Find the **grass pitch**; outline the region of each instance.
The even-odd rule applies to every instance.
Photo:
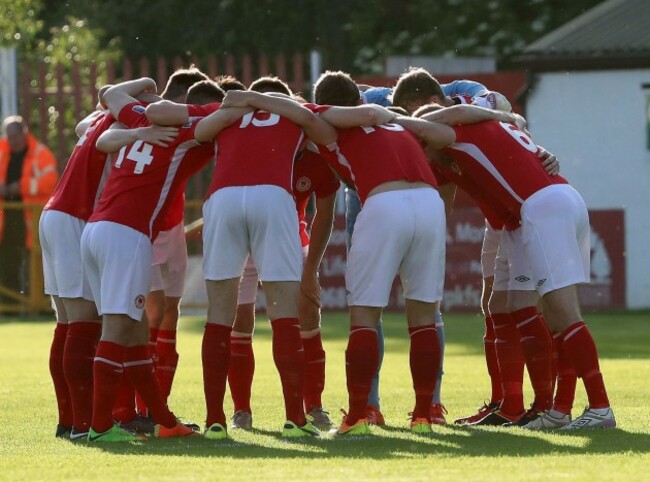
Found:
[[[408,363],[408,344],[404,319],[401,315],[385,315],[386,351],[380,391],[382,407],[388,426],[383,429],[373,427],[373,436],[360,438],[286,441],[279,437],[284,415],[279,379],[272,362],[269,324],[260,316],[255,337],[256,370],[252,400],[255,431],[247,432],[231,431],[231,439],[222,443],[197,439],[91,446],[55,439],[56,407],[47,362],[53,322],[8,320],[0,323],[0,480],[338,480],[565,480],[650,480],[650,316],[649,312],[589,314],[587,320],[598,345],[603,371],[619,426],[614,430],[571,433],[533,433],[518,429],[490,428],[436,427],[433,436],[415,436],[408,431],[407,413],[412,409],[413,400]],[[473,315],[445,315],[447,342],[443,400],[449,411],[448,420],[471,413],[490,392],[482,351],[482,319]],[[170,401],[171,409],[184,419],[203,423],[205,411],[203,398],[200,351],[203,319],[196,317],[184,317],[179,335],[180,363]],[[323,401],[335,421],[339,421],[338,409],[347,406],[344,372],[344,352],[347,336],[347,315],[327,313],[323,320],[325,347],[328,355],[327,382]],[[573,415],[578,415],[587,401],[580,381]],[[527,386],[526,399],[531,400],[531,391]]]

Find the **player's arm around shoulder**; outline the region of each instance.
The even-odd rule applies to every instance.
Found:
[[[162,100],[150,104],[146,107],[145,112],[146,117],[154,124],[157,124],[163,126],[184,125],[189,122],[189,110],[187,104],[181,104],[166,100]]]
[[[394,122],[407,129],[429,146],[436,149],[441,149],[454,143],[456,139],[456,135],[454,129],[448,125],[439,122],[403,116],[397,116]]]
[[[123,147],[139,140],[151,144],[163,147],[167,147],[174,139],[178,133],[178,129],[174,127],[157,126],[153,126],[130,129],[126,129],[124,125],[116,122],[97,139],[96,148],[100,151],[108,154],[117,152]]]
[[[219,132],[234,123],[252,110],[250,107],[227,107],[222,105],[219,109],[207,116],[200,119],[195,128],[194,134],[195,140],[201,143],[212,141]]]
[[[337,128],[367,127],[377,125],[389,123],[395,119],[396,114],[381,106],[373,104],[365,104],[363,105],[345,107],[339,106],[333,106],[320,114],[320,118],[326,121]]]
[[[146,76],[141,78],[124,82],[111,87],[106,91],[103,97],[104,101],[115,118],[118,118],[120,111],[127,105],[137,101],[136,97],[143,93],[155,93],[157,88],[154,80]]]
[[[510,113],[486,108],[475,105],[470,105],[464,104],[445,108],[423,115],[421,119],[442,123],[448,125],[469,124],[493,120],[504,122],[510,122],[514,123],[516,120],[515,115]]]

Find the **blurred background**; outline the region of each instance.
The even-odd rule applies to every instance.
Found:
[[[247,84],[262,74],[275,74],[288,81],[293,89],[309,99],[312,83],[323,70],[345,70],[360,83],[389,87],[409,65],[424,67],[442,82],[465,78],[476,80],[510,98],[514,110],[525,115],[536,142],[558,155],[564,175],[581,193],[589,206],[592,226],[592,284],[582,290],[583,304],[589,309],[650,307],[650,257],[645,250],[650,233],[650,54],[650,2],[646,0],[352,0],[128,0],[68,0],[3,0],[0,4],[0,106],[2,118],[16,114],[23,116],[32,134],[53,151],[61,173],[77,139],[73,129],[78,121],[95,108],[97,89],[104,84],[141,76],[153,76],[161,89],[174,69],[195,64],[211,76],[233,74]],[[480,296],[480,249],[483,221],[477,209],[462,196],[448,226],[448,258],[445,303],[446,310],[478,310]],[[43,296],[39,249],[37,240],[24,264],[22,286],[16,292],[0,285],[0,316],[4,313],[34,313],[49,309],[49,301]],[[340,204],[336,228],[323,265],[323,301],[327,309],[345,309],[343,212]],[[200,273],[200,244],[192,243],[194,257],[185,302],[186,308],[201,309],[205,302]],[[199,217],[201,201],[210,174],[209,170],[189,181],[187,223]],[[397,284],[390,307],[397,308],[404,304]],[[5,203],[1,209],[26,209],[21,205]],[[38,221],[38,207],[31,206],[34,220]]]

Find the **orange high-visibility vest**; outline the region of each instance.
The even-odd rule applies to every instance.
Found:
[[[57,162],[52,152],[44,145],[36,140],[31,134],[27,134],[27,151],[25,155],[20,182],[20,191],[24,203],[36,203],[45,204],[55,189],[58,178],[58,169]],[[7,138],[0,138],[0,184],[5,184],[11,153]],[[31,213],[30,209],[25,209],[26,234],[26,247],[30,250],[32,246]],[[0,199],[0,240],[2,239],[4,228],[4,210]]]

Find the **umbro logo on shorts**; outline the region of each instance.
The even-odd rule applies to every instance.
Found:
[[[145,304],[145,296],[141,294],[137,296],[136,297],[134,301],[136,309],[143,309]]]
[[[519,276],[514,279],[522,283],[526,283],[524,282],[530,281],[530,278],[526,276],[522,275]]]
[[[539,288],[545,283],[547,279],[541,279],[537,282],[536,287]]]
[[[351,290],[350,292],[347,288],[345,291],[346,291],[346,295],[348,296],[351,295]]]

